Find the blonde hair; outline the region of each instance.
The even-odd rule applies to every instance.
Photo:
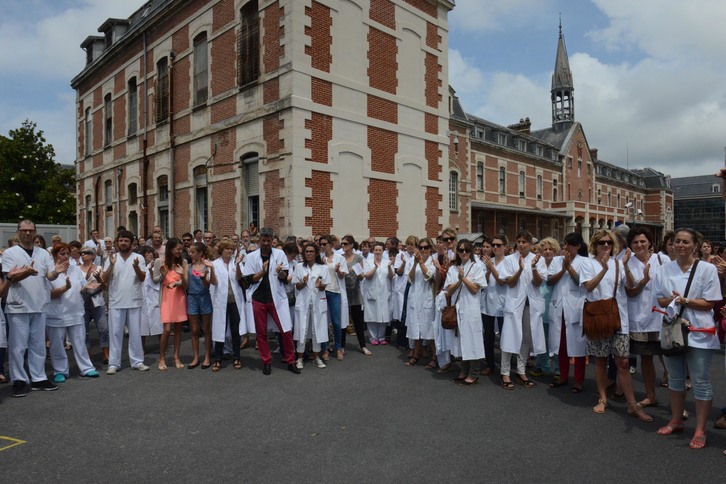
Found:
[[[551,237],[547,237],[543,239],[538,243],[540,250],[546,245],[550,246],[554,252],[559,252],[561,247],[557,240]]]
[[[593,255],[597,253],[596,247],[598,241],[604,237],[609,237],[613,243],[613,248],[611,254],[613,256],[619,252],[618,240],[610,230],[600,230],[595,232],[591,238],[589,244],[589,252]]]

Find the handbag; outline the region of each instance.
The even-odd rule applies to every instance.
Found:
[[[617,290],[619,279],[619,262],[616,258],[615,263],[615,284],[612,298],[595,301],[585,301],[583,309],[583,335],[592,341],[599,340],[603,340],[609,338],[621,330],[621,322],[618,304],[616,298]]]
[[[686,305],[682,305],[677,316],[673,318],[663,318],[660,334],[660,344],[663,356],[679,356],[685,354],[688,348],[688,338],[690,333],[689,324],[682,316]],[[695,260],[694,264],[691,270],[683,297],[687,297],[695,272],[699,260]]]
[[[462,281],[456,293],[456,301],[452,304],[450,296],[446,295],[446,301],[447,305],[442,309],[441,323],[443,329],[455,330],[455,335],[458,336],[458,321],[456,303],[458,300],[459,294],[464,285]],[[473,266],[473,263],[467,271],[464,277],[466,277]]]

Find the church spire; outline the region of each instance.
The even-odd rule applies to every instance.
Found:
[[[552,77],[551,95],[552,105],[552,117],[553,127],[560,127],[567,128],[575,121],[574,98],[574,88],[572,74],[569,66],[569,62],[562,30],[562,22],[560,17],[558,45],[554,71]]]

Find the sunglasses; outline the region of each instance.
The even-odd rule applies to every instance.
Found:
[[[341,246],[345,246],[352,245],[349,242],[341,242]]]
[[[423,245],[419,246],[419,249],[422,250],[429,250],[430,248],[430,246],[428,245]]]
[[[446,237],[441,239],[446,242],[450,242],[455,240],[455,237]]]
[[[460,248],[456,250],[458,251],[456,252],[461,253],[471,253],[471,249],[465,248]]]
[[[609,240],[598,240],[596,243],[596,244],[601,246],[605,245],[609,245],[611,246],[613,245],[613,241]]]
[[[94,255],[94,253],[93,252],[83,251],[79,254],[84,255]]]
[[[324,246],[328,245],[328,242],[320,242],[319,245]]]
[[[497,243],[492,243],[491,246],[494,247],[501,247],[505,244]]]

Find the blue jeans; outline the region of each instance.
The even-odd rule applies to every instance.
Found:
[[[328,291],[326,291],[326,296],[331,320],[333,324],[333,328],[335,343],[335,351],[342,349],[341,311],[341,294]]]
[[[685,383],[686,376],[690,373],[690,377],[694,394],[694,398],[698,400],[711,401],[713,397],[712,386],[710,377],[712,357],[715,350],[690,347],[685,355],[671,357],[665,356],[664,359],[669,376],[669,390],[675,391],[686,392]]]
[[[549,347],[549,323],[543,323],[544,329],[545,339],[546,345],[546,349],[545,353],[540,354],[536,356],[536,367],[544,372],[550,374],[553,369],[555,374],[559,374],[559,362],[558,358],[554,358],[554,368],[551,368],[550,362]]]

